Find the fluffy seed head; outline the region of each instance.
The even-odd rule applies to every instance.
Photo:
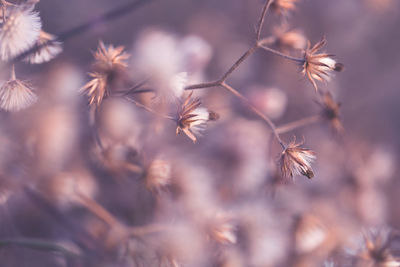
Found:
[[[33,104],[37,99],[37,97],[28,84],[22,81],[16,79],[14,73],[12,79],[4,83],[0,88],[0,108],[9,111],[18,111],[26,108]]]
[[[32,47],[38,38],[41,27],[41,23],[38,12],[33,12],[33,7],[22,6],[20,7],[14,7],[10,9],[6,13],[5,21],[2,23],[0,33],[0,59],[7,61],[17,56]]]
[[[311,150],[300,147],[301,143],[295,145],[295,140],[293,140],[282,153],[280,157],[280,167],[282,174],[286,177],[292,177],[295,175],[304,175],[310,179],[315,175],[311,167],[311,162],[315,160],[315,153]]]
[[[36,42],[36,46],[39,47],[37,51],[27,56],[24,60],[32,64],[39,64],[50,61],[62,52],[62,47],[60,42],[54,41],[55,37],[55,36],[45,32],[44,31],[40,31],[39,37]]]
[[[310,43],[308,43],[308,47],[304,53],[304,60],[302,73],[307,76],[307,77],[317,91],[318,89],[315,79],[316,80],[323,82],[331,81],[330,80],[333,75],[332,71],[336,71],[338,72],[343,70],[343,64],[338,63],[334,60],[332,55],[324,53],[316,53],[326,44],[326,40],[324,38],[312,47],[312,49]]]

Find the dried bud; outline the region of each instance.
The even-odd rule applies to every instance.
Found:
[[[236,228],[234,224],[233,224],[231,219],[225,214],[216,214],[214,222],[210,224],[209,228],[210,236],[212,239],[222,244],[235,244],[237,240],[236,233],[235,234]]]
[[[280,166],[282,174],[286,177],[292,177],[295,175],[303,175],[311,179],[314,175],[313,171],[311,167],[311,162],[315,160],[315,153],[311,150],[299,147],[302,144],[296,144],[294,139],[282,153],[280,157]]]
[[[94,55],[95,61],[92,67],[93,67],[94,72],[89,74],[93,79],[86,84],[81,88],[81,92],[86,92],[89,97],[89,103],[90,105],[94,104],[98,106],[100,105],[104,97],[108,96],[110,92],[112,86],[117,80],[123,76],[123,74],[127,67],[126,61],[130,55],[124,52],[124,47],[120,46],[115,48],[111,45],[107,47],[101,41],[98,48]]]
[[[200,107],[201,103],[199,99],[191,99],[192,92],[186,99],[182,105],[178,112],[177,119],[177,124],[176,133],[179,134],[182,130],[193,142],[197,142],[197,137],[195,136],[200,136],[205,129],[208,121],[218,119],[219,115],[214,112],[209,112],[206,108]]]
[[[275,38],[275,43],[283,50],[292,50],[294,49],[299,50],[303,50],[306,48],[307,44],[307,40],[306,38],[300,30],[296,29],[289,30],[287,25],[285,24],[284,24],[280,26],[273,29],[273,33]]]
[[[343,70],[343,64],[338,63],[334,60],[332,55],[324,53],[317,54],[318,50],[319,50],[326,44],[326,40],[324,38],[312,47],[312,49],[310,43],[308,43],[308,47],[304,53],[304,60],[302,73],[307,76],[310,81],[316,90],[318,90],[315,80],[323,82],[331,81],[330,80],[333,75],[332,71],[336,71],[338,72]]]

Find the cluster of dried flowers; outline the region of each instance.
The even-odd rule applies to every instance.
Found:
[[[35,48],[35,50],[28,54],[23,60],[31,64],[38,64],[46,62],[52,59],[62,51],[61,44],[55,40],[54,36],[46,32],[42,31],[42,24],[38,12],[34,11],[35,4],[39,1],[27,1],[18,5],[2,1],[1,3],[2,13],[0,33],[0,60],[11,63],[14,59],[30,49]],[[16,78],[14,67],[13,65],[9,80],[0,87],[0,106],[3,110],[10,111],[16,111],[27,108],[35,102],[37,98],[32,87],[26,83]]]
[[[288,18],[297,8],[300,0],[267,0],[262,7],[253,45],[216,81],[206,82],[206,69],[213,56],[213,47],[205,40],[195,35],[181,37],[156,28],[150,28],[139,34],[132,50],[99,41],[86,83],[81,82],[80,76],[69,69],[53,70],[56,87],[66,87],[48,93],[50,102],[34,108],[34,121],[16,137],[23,140],[25,167],[32,176],[28,186],[16,179],[0,189],[0,203],[4,206],[18,189],[35,205],[65,229],[68,235],[60,234],[63,242],[31,239],[0,239],[0,245],[19,246],[58,252],[65,261],[55,266],[299,266],[400,266],[398,244],[400,233],[388,228],[368,228],[372,225],[384,226],[384,215],[374,215],[358,207],[370,203],[384,211],[383,188],[391,174],[380,171],[382,163],[378,158],[359,159],[354,152],[335,148],[339,158],[359,167],[350,169],[326,197],[316,189],[289,184],[282,192],[279,183],[290,181],[296,176],[304,176],[309,179],[320,175],[311,168],[317,154],[296,141],[286,142],[284,134],[318,121],[327,122],[339,137],[345,132],[340,117],[340,106],[326,87],[318,83],[327,83],[344,67],[330,54],[320,51],[327,44],[324,38],[312,46],[301,30],[289,27]],[[36,0],[15,4],[1,0],[0,59],[11,64],[10,79],[0,87],[0,107],[7,112],[29,108],[38,98],[29,84],[16,78],[14,64],[22,56],[22,62],[33,64],[48,62],[61,52],[61,46],[56,37],[43,31],[38,12],[34,11]],[[281,115],[288,99],[279,89],[254,86],[254,92],[234,89],[229,78],[257,50],[266,51],[296,64],[315,90],[311,90],[321,108],[320,114],[283,125],[276,125],[272,120]],[[270,36],[262,37],[264,20],[269,11],[275,12],[280,24],[274,27]],[[0,164],[5,176],[24,177],[25,169],[16,175],[13,168],[16,160],[11,155],[6,161],[0,156]],[[4,155],[1,147],[19,152],[19,146],[0,137],[0,155]],[[241,105],[233,105],[226,92],[237,98],[252,118],[243,118],[239,111]],[[279,143],[278,165],[270,154],[275,149],[268,137]],[[366,222],[367,229],[359,238],[360,222]],[[82,95],[87,98],[87,105],[79,106]],[[331,156],[321,148],[322,160]],[[331,145],[332,138],[326,138],[326,146]],[[344,205],[347,212],[337,211]],[[347,203],[353,203],[354,207],[347,207]]]

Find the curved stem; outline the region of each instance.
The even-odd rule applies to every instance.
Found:
[[[171,120],[175,120],[176,119],[171,116],[160,114],[149,107],[129,97],[126,96],[123,98],[133,103],[137,106],[144,109],[145,110],[151,113],[164,118],[167,119]]]
[[[245,60],[252,54],[254,53],[259,46],[257,42],[256,44],[251,47],[235,62],[229,69],[221,78],[219,82],[222,84],[234,70],[238,68],[241,63]]]
[[[267,51],[284,58],[289,60],[297,62],[302,64],[303,62],[304,64],[304,59],[302,58],[293,57],[280,52],[276,50],[266,46],[261,43],[260,46],[262,48]]]
[[[260,39],[262,28],[266,15],[267,12],[269,8],[273,1],[271,0],[267,0],[262,10],[260,18],[258,22],[256,34],[256,40],[259,41]]]
[[[278,127],[276,129],[277,133],[282,134],[293,130],[298,128],[306,126],[311,124],[316,123],[322,120],[322,117],[319,115],[314,115],[309,117],[308,117],[297,120]]]
[[[286,150],[286,146],[284,143],[281,139],[278,132],[277,132],[275,124],[265,115],[255,107],[252,105],[248,99],[235,89],[224,82],[220,85],[229,91],[244,102],[251,110],[265,121],[268,125],[272,131],[277,140],[284,150],[285,148]]]

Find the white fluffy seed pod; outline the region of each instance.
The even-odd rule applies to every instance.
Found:
[[[34,12],[32,7],[21,6],[23,7],[15,7],[10,10],[6,16],[5,22],[2,25],[0,31],[0,56],[1,60],[7,61],[26,51],[34,45],[39,36],[41,28],[41,23],[38,12]]]
[[[33,104],[37,99],[37,97],[30,87],[25,83],[19,80],[15,79],[11,79],[11,80],[3,84],[0,88],[0,108],[9,111],[18,111],[26,108]]]

